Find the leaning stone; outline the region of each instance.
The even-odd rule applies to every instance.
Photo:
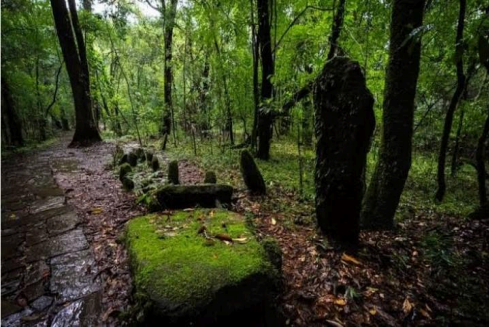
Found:
[[[173,184],[177,185],[180,184],[179,181],[179,173],[178,162],[176,161],[172,161],[169,163],[168,170],[168,181]]]
[[[216,174],[212,171],[207,171],[205,175],[204,183],[212,184],[216,184],[217,183],[217,179]]]
[[[126,238],[135,288],[138,296],[138,307],[146,308],[143,324],[148,325],[182,326],[235,325],[238,320],[240,326],[255,326],[252,322],[261,321],[258,325],[279,326],[270,321],[271,314],[277,306],[276,300],[281,288],[280,273],[270,260],[266,250],[247,227],[241,215],[223,210],[197,210],[192,212],[178,211],[168,218],[160,215],[149,215],[131,219],[127,227]],[[206,226],[204,232],[200,233],[202,226]]]
[[[119,169],[119,179],[122,183],[123,181],[123,180],[126,176],[127,175],[132,172],[132,169],[130,165],[131,164],[125,163],[121,165]]]
[[[158,171],[160,167],[158,158],[156,157],[158,156],[153,156],[151,162],[151,166],[153,171]]]
[[[241,172],[245,183],[248,189],[252,194],[257,195],[262,195],[266,194],[266,186],[263,178],[251,154],[247,150],[241,151],[240,166]]]
[[[163,208],[168,209],[178,209],[189,208],[197,206],[208,208],[216,207],[216,203],[223,205],[230,205],[233,189],[230,185],[210,184],[203,184],[201,185],[168,185],[158,188],[155,193],[157,199]]]

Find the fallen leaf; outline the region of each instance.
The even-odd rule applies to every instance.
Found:
[[[97,215],[102,213],[103,211],[103,209],[99,207],[95,207],[97,208],[93,208],[91,211],[92,214]]]
[[[412,310],[413,306],[410,302],[408,297],[407,296],[405,300],[404,300],[402,308],[404,313],[407,314]]]
[[[359,261],[355,258],[345,253],[344,252],[341,258],[342,261],[352,263],[357,265],[361,265],[361,262]]]
[[[271,224],[273,225],[276,225],[277,222],[276,221],[272,216],[271,220]]]
[[[376,308],[373,308],[369,310],[369,313],[372,315],[374,315],[378,312],[374,309]]]
[[[240,243],[238,244],[243,244],[247,243],[247,238],[245,237],[240,237],[242,238],[237,238],[231,239],[235,242]]]
[[[341,298],[338,298],[334,300],[334,304],[341,306],[345,306],[347,304],[345,299]]]
[[[229,235],[225,234],[216,234],[215,237],[216,238],[220,240],[229,242],[233,242],[233,240]]]

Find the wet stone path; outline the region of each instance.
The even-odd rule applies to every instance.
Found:
[[[98,326],[101,309],[102,286],[98,277],[98,268],[75,208],[68,204],[64,192],[56,183],[52,173],[55,162],[53,155],[60,146],[66,147],[65,142],[59,142],[49,148],[29,155],[15,155],[2,161],[1,194],[2,207],[1,228],[1,326]],[[64,167],[55,168],[62,171]]]

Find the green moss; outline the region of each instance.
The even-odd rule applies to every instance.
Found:
[[[241,216],[224,210],[198,210],[191,212],[178,211],[169,218],[163,215],[149,215],[132,219],[128,225],[127,239],[137,291],[145,291],[153,301],[187,308],[200,307],[211,301],[213,295],[221,288],[237,284],[244,279],[256,275],[264,275],[274,279],[278,273],[268,259],[267,252],[247,228]],[[229,246],[216,238],[211,246],[203,234],[197,234],[203,223],[206,227],[206,233],[210,236],[224,233],[233,238],[247,239],[245,244],[234,243]]]

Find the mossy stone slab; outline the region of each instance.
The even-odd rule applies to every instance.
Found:
[[[280,286],[280,273],[272,264],[263,246],[247,227],[243,217],[235,213],[224,210],[208,210],[202,209],[193,211],[176,211],[170,216],[154,214],[135,218],[128,223],[126,237],[137,295],[141,306],[146,308],[146,320],[156,321],[170,325],[205,325],[210,326],[247,311],[257,313],[273,303]],[[237,241],[227,243],[214,237],[219,234],[224,234]]]

